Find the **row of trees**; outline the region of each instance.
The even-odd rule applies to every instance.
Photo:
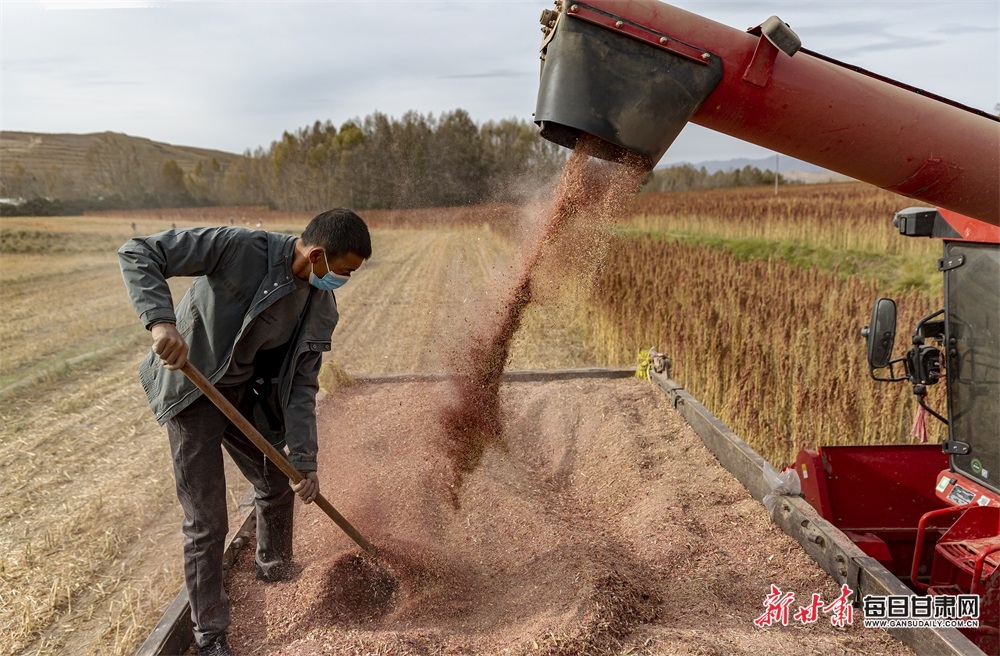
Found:
[[[361,209],[410,208],[466,205],[489,201],[518,202],[561,171],[569,152],[539,137],[533,123],[512,119],[476,124],[464,110],[458,109],[438,116],[409,112],[398,118],[377,113],[336,126],[328,120],[288,133],[267,147],[226,159],[211,157],[183,166],[157,149],[153,142],[105,132],[87,151],[81,165],[30,173],[17,165],[3,174],[0,196],[33,200],[18,207],[4,206],[3,213],[70,213],[81,210],[108,208],[177,207],[200,205],[267,205],[279,210],[302,211],[320,207],[345,206]],[[745,185],[774,184],[774,173],[753,168],[708,174],[706,170],[686,165],[651,172],[643,191],[674,191]]]
[[[49,197],[84,199],[89,203],[122,208],[203,205],[267,205],[280,210],[309,210],[316,207],[347,206],[360,209],[403,208],[464,205],[489,201],[516,201],[561,170],[568,156],[565,150],[539,137],[533,123],[512,119],[476,124],[463,109],[436,116],[409,112],[398,119],[379,113],[335,127],[329,120],[286,134],[269,146],[228,160],[204,158],[186,172],[175,159],[155,157],[124,135],[106,133],[86,152],[84,173],[45,184],[40,173],[29,176],[22,170],[4,176],[3,196],[20,198]]]
[[[327,121],[284,135],[266,151],[259,150],[235,164],[220,181],[225,186],[220,192],[227,203],[268,203],[277,208],[292,210],[318,206],[346,206],[368,209],[465,205],[487,201],[516,201],[529,187],[560,172],[567,156],[560,148],[540,138],[532,123],[512,119],[476,125],[465,111],[460,109],[437,117],[410,112],[398,119],[377,113],[337,128]]]
[[[705,167],[696,168],[689,163],[653,171],[647,178],[642,187],[643,192],[664,191],[683,191],[745,186],[773,185],[775,181],[775,173],[769,170],[762,170],[749,166],[729,171],[717,171],[710,174]],[[779,175],[778,180],[779,184],[789,184],[788,180]]]

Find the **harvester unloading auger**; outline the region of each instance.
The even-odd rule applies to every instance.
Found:
[[[594,0],[585,4],[556,2],[556,10],[544,11],[541,77],[534,119],[547,139],[571,148],[582,132],[598,137],[606,144],[605,158],[614,159],[624,151],[639,153],[655,166],[688,121],[823,167],[876,186],[1000,226],[1000,124],[997,117],[801,48],[798,36],[776,16],[745,33],[654,0]]]
[[[943,239],[945,253],[938,266],[945,276],[943,309],[918,322],[906,357],[892,359],[896,308],[890,299],[879,299],[864,334],[872,379],[910,382],[922,409],[948,426],[948,439],[941,445],[826,447],[800,452],[795,465],[806,500],[855,544],[918,594],[976,600],[979,627],[961,629],[984,653],[1000,653],[1000,121],[997,117],[806,50],[790,27],[774,16],[745,33],[654,0],[592,0],[573,3],[560,1],[542,14],[541,76],[535,119],[545,138],[572,149],[583,134],[600,139],[599,156],[613,160],[638,152],[653,167],[689,121],[935,206],[903,209],[893,221],[901,235]],[[926,388],[941,381],[947,384],[947,408],[933,409],[925,403]],[[837,578],[846,579],[854,566],[844,562]]]

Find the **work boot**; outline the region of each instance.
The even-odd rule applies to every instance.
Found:
[[[267,583],[291,581],[296,579],[301,572],[303,567],[297,563],[286,563],[271,567],[266,573],[259,564],[256,564],[256,579]]]
[[[233,656],[233,653],[228,645],[225,634],[215,638],[207,644],[199,648],[198,652],[198,656]]]

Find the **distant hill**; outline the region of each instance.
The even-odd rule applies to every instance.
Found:
[[[3,131],[0,135],[0,199],[3,213],[71,214],[94,209],[117,209],[138,207],[183,206],[205,201],[212,183],[243,156],[217,150],[169,144],[119,133],[61,134]]]
[[[44,171],[53,167],[72,177],[81,177],[86,169],[86,153],[107,136],[112,136],[121,144],[134,147],[141,161],[157,168],[165,161],[172,159],[188,174],[200,160],[209,160],[214,157],[221,165],[236,159],[241,155],[215,150],[185,146],[179,146],[113,132],[81,134],[60,134],[2,131],[0,135],[0,173],[7,173],[17,164],[27,171]]]
[[[777,165],[779,174],[785,178],[790,180],[808,183],[835,182],[850,181],[849,177],[820,167],[810,163],[787,156],[779,155]],[[699,169],[703,167],[711,174],[719,171],[728,172],[749,166],[762,170],[775,171],[775,156],[755,159],[743,158],[737,158],[725,160],[713,160],[691,163],[694,167]]]

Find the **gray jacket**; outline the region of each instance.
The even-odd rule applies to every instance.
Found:
[[[120,265],[132,304],[147,329],[158,322],[173,322],[190,347],[189,360],[214,383],[226,373],[234,347],[254,319],[262,311],[292,290],[292,259],[296,237],[235,227],[210,227],[162,232],[148,237],[131,239],[118,250]],[[283,416],[283,435],[268,437],[274,442],[284,439],[289,449],[289,460],[300,472],[316,471],[317,439],[315,405],[322,354],[331,348],[331,335],[339,318],[333,293],[313,288],[281,368],[272,400]],[[163,424],[202,395],[181,371],[166,370],[152,350],[139,367],[140,379],[157,422]],[[166,280],[174,276],[197,276],[175,310]]]

